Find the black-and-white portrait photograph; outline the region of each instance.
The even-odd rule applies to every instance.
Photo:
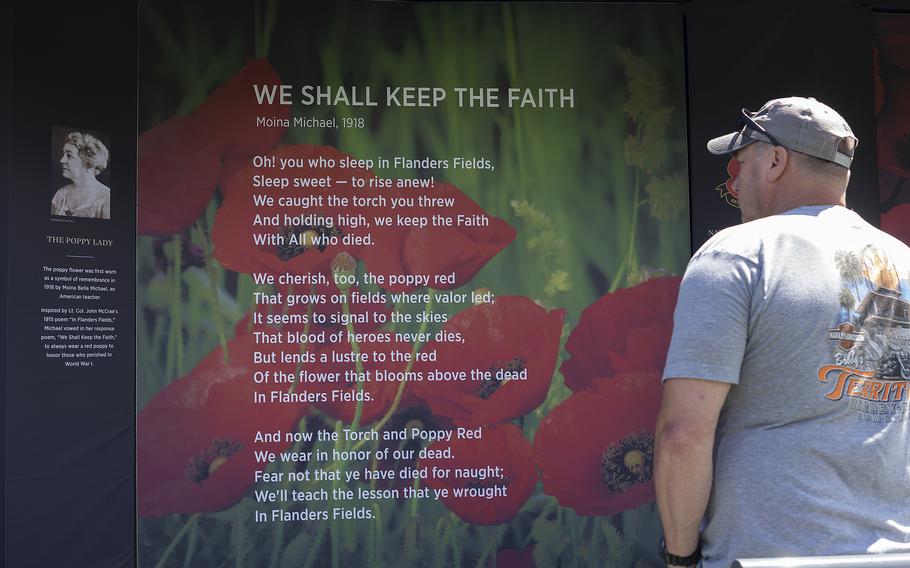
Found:
[[[109,163],[110,158],[109,143],[109,136],[99,132],[54,126],[53,131],[53,158],[58,175],[53,176],[54,184],[54,192],[51,202],[51,215],[60,216],[105,219],[110,219],[110,204],[111,198]]]

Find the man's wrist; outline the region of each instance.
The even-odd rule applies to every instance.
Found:
[[[659,547],[659,552],[664,562],[671,567],[688,567],[697,565],[701,557],[701,552],[700,543],[696,545],[695,550],[687,555],[678,554],[679,551],[671,551],[667,549],[664,539],[662,537]]]

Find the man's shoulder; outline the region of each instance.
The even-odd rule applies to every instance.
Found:
[[[714,235],[696,252],[696,256],[706,253],[728,253],[750,258],[760,254],[761,250],[769,244],[785,241],[803,240],[813,242],[824,239],[833,233],[858,229],[879,232],[854,212],[839,206],[805,206],[781,213],[723,229]]]
[[[706,241],[696,252],[694,258],[709,254],[728,254],[746,257],[752,257],[760,250],[762,241],[769,233],[777,231],[765,218],[729,227],[719,231]]]

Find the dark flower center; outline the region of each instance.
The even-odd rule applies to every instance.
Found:
[[[302,254],[308,250],[316,248],[323,253],[330,244],[330,241],[345,234],[336,227],[328,227],[321,225],[302,225],[300,226],[284,226],[280,232],[280,243],[276,247],[276,253],[279,258],[286,261]]]
[[[199,245],[193,244],[187,235],[181,234],[179,238],[181,270],[185,270],[192,266],[205,267],[205,257],[204,250]],[[169,256],[174,254],[173,243],[173,237],[160,237],[153,240],[153,250],[156,268],[162,272],[166,272],[173,262]],[[170,248],[169,252],[165,252],[166,247]]]
[[[213,440],[210,446],[206,448],[192,457],[186,467],[185,473],[193,482],[200,483],[205,480],[227,461],[229,457],[236,453],[243,447],[241,443],[233,440],[219,438]]]
[[[495,364],[489,369],[492,374],[491,379],[482,380],[481,384],[476,390],[477,396],[485,400],[489,399],[503,384],[509,380],[509,376],[522,371],[525,369],[526,359],[522,357],[516,357],[502,364]],[[498,379],[497,377],[501,371],[506,371],[502,374],[507,378]]]
[[[510,487],[512,479],[504,476],[500,479],[495,479],[489,478],[482,480],[468,481],[465,486],[470,489],[480,490],[484,490],[497,487]]]
[[[384,435],[389,432],[397,433],[403,431],[410,433],[412,428],[417,428],[422,430],[438,428],[440,426],[428,409],[422,406],[410,406],[394,414],[384,429]],[[417,452],[423,447],[419,439],[413,439],[408,434],[402,438],[390,437],[382,443],[382,447],[394,450],[411,450]],[[401,460],[393,460],[397,463]]]
[[[603,454],[601,464],[601,478],[604,484],[611,490],[615,492],[624,492],[636,484],[646,482],[652,478],[653,472],[654,434],[644,431],[635,433],[632,433],[609,447]]]

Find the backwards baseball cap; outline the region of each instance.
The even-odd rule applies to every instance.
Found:
[[[732,153],[752,143],[760,141],[782,146],[795,151],[838,164],[849,169],[858,140],[845,120],[836,111],[813,98],[789,97],[768,101],[757,113],[743,109],[736,131],[709,141],[706,148],[713,154],[719,155]],[[852,144],[842,144],[845,138],[852,138]]]

